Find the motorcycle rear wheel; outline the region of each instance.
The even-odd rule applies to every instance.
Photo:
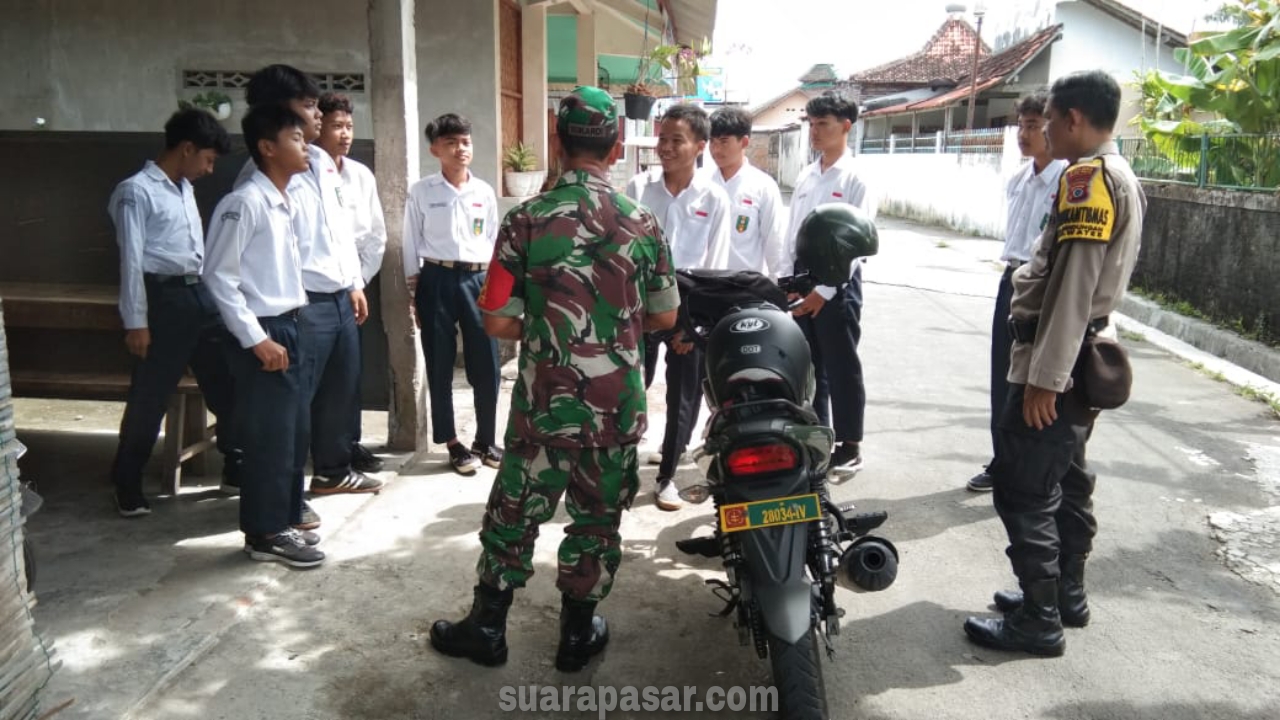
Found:
[[[769,633],[768,644],[774,684],[778,691],[780,717],[790,720],[827,720],[827,702],[820,655],[822,644],[817,636],[817,628],[812,628],[794,644],[787,643]]]

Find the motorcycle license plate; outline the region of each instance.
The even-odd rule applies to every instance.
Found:
[[[807,494],[798,496],[726,505],[720,508],[720,527],[723,532],[734,532],[818,520],[820,516],[820,503],[818,494]]]

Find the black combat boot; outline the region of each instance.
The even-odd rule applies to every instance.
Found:
[[[1059,581],[1058,605],[1063,625],[1073,627],[1085,627],[1091,618],[1084,586],[1084,571],[1087,555],[1083,554],[1062,555],[1060,562],[1061,575]],[[1011,612],[1023,603],[1023,594],[1019,591],[997,591],[994,595],[994,604],[1001,612]]]
[[[467,617],[456,623],[440,620],[433,624],[430,631],[431,645],[441,653],[455,657],[464,657],[484,666],[497,666],[505,663],[508,655],[508,649],[505,639],[507,613],[513,599],[513,589],[500,591],[481,582],[475,587],[473,605]]]
[[[577,672],[586,666],[590,658],[603,650],[608,641],[608,627],[604,618],[594,614],[597,602],[593,601],[571,599],[568,595],[562,595],[561,626],[560,641],[556,657],[556,669],[562,672]]]
[[[1004,618],[968,618],[964,625],[965,632],[972,641],[980,645],[1000,650],[1021,651],[1043,656],[1061,656],[1066,649],[1058,606],[1058,583],[1055,577],[1023,584],[1024,602],[1014,610],[1006,614]]]

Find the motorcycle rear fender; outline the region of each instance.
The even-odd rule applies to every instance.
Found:
[[[806,570],[809,522],[745,531],[741,533],[741,544],[750,596],[755,599],[766,629],[774,636],[789,643],[795,643],[811,628],[812,588]]]

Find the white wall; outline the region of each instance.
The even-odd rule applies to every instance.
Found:
[[[366,3],[331,0],[311,3],[303,14],[296,4],[247,0],[223,0],[215,6],[193,0],[79,0],[75,2],[22,1],[6,11],[0,26],[0,45],[4,54],[5,72],[0,75],[0,129],[32,130],[34,117],[46,117],[50,131],[159,131],[180,100],[199,91],[183,91],[181,73],[183,69],[252,70],[274,62],[288,63],[313,72],[369,72]],[[350,93],[356,109],[357,136],[368,137],[371,127],[367,94]],[[237,133],[244,106],[242,91],[225,91],[237,107],[225,126]]]
[[[779,151],[777,180],[780,186],[789,189],[794,189],[799,173],[810,161],[809,123],[803,122],[800,127],[780,133],[779,142]]]
[[[877,197],[880,212],[941,225],[966,233],[997,238],[1003,237],[1005,226],[1005,183],[1023,161],[1016,145],[1016,128],[1006,128],[1003,153],[986,155],[930,154],[866,154],[858,156],[858,173],[868,185],[870,192]]]

